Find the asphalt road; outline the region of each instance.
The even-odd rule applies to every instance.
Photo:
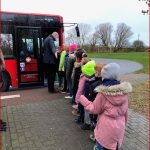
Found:
[[[111,59],[107,59],[95,58],[91,58],[96,61],[97,64],[98,62],[102,63],[100,62],[105,63],[109,63],[114,62],[119,64],[121,69],[120,73],[121,75],[124,74],[131,73],[139,70],[143,68],[143,65],[139,63],[131,61],[125,60]]]

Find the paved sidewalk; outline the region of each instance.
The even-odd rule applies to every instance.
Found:
[[[129,74],[121,75],[120,79],[123,81],[127,81],[132,82],[130,83],[134,85],[135,84],[141,83],[145,81],[148,81],[149,79],[149,75],[147,74],[136,74],[133,73]]]
[[[149,120],[147,119],[143,116],[139,114],[134,112],[130,109],[129,108],[129,112],[128,123],[126,129],[124,141],[121,149],[124,150],[147,150],[149,149],[148,144],[149,140]],[[120,79],[124,81],[128,81],[132,83],[133,85],[141,83],[149,80],[149,75],[147,74],[127,74],[125,75],[121,75]]]
[[[128,123],[126,129],[124,141],[122,146],[121,150],[149,150],[148,145],[149,140],[148,142],[149,137],[148,139],[149,131],[149,123],[148,119],[147,119],[141,115],[132,111],[133,110],[129,110]]]
[[[20,106],[19,101],[17,105],[10,105],[3,108],[3,119],[8,122],[8,129],[6,133],[3,133],[3,140],[6,145],[6,149],[11,150],[89,150],[93,149],[93,143],[89,141],[89,136],[90,132],[85,132],[80,129],[74,122],[75,117],[71,113],[71,106],[68,100],[63,99],[64,94],[46,94],[47,88],[37,89],[32,90],[33,95],[29,95],[32,93],[28,93],[28,101],[22,100],[21,105]],[[37,93],[38,98],[42,101],[36,101],[35,93]],[[38,94],[39,92],[42,94]],[[44,98],[41,97],[44,96]]]
[[[89,140],[89,135],[92,131],[84,131],[80,129],[79,125],[76,125],[74,122],[75,117],[71,113],[71,105],[69,104],[69,100],[64,100],[64,94],[48,94],[47,88],[40,88],[36,89],[29,90],[11,91],[2,95],[15,94],[20,94],[21,98],[3,100],[3,120],[7,122],[8,125],[7,132],[3,132],[3,150],[65,150],[93,150],[94,143]],[[129,117],[124,140],[121,150],[148,150],[148,135],[149,131],[148,124],[148,120],[143,116],[130,110],[129,111]],[[136,84],[148,80],[148,75],[130,74],[121,76],[121,80],[131,81],[131,83]]]

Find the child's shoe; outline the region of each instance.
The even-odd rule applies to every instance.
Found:
[[[79,116],[79,114],[77,110],[73,110],[72,113],[73,115],[78,116]]]
[[[96,141],[94,134],[90,134],[90,138],[93,142],[97,142]]]
[[[72,99],[72,97],[70,96],[65,96],[65,99]]]
[[[78,109],[78,105],[72,105],[72,108],[76,110]]]
[[[60,93],[66,93],[68,92],[64,89],[60,91],[62,92]]]

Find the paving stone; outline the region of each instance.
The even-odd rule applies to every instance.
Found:
[[[11,135],[11,139],[14,140],[18,139],[17,138],[17,134],[16,133],[12,133]]]
[[[13,140],[11,141],[12,145],[13,148],[18,148],[19,146],[19,141],[17,140]]]
[[[21,150],[28,150],[28,148],[26,147],[22,147]]]
[[[26,142],[25,137],[23,136],[19,136],[18,139],[20,144],[22,144]]]
[[[12,149],[14,150],[20,150],[20,148],[16,147],[14,148]],[[9,150],[10,150],[10,149],[9,148]]]
[[[25,137],[28,138],[30,138],[32,136],[31,132],[27,131],[25,132],[23,133],[25,133]]]
[[[43,146],[43,144],[42,143],[38,141],[34,141],[36,149],[37,148],[42,148]]]
[[[21,95],[20,102],[15,105],[13,104],[13,100],[7,102],[7,99],[5,102],[6,107],[3,110],[3,119],[9,122],[8,130],[3,136],[4,141],[7,146],[7,150],[9,149],[32,150],[89,150],[93,149],[94,144],[89,139],[89,135],[92,131],[82,131],[79,126],[74,123],[75,118],[71,113],[72,109],[68,101],[63,99],[64,94],[51,94],[47,93],[47,88],[38,88],[40,89],[25,90],[19,91]],[[148,119],[138,113],[136,113],[129,109],[128,123],[126,127],[124,140],[122,145],[121,150],[148,150],[148,143],[149,123]],[[134,84],[148,80],[148,76],[146,75],[129,74],[122,76],[122,80],[129,81]]]

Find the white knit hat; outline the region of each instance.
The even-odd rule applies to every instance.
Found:
[[[102,68],[101,73],[102,79],[117,79],[120,73],[120,66],[116,63],[110,63],[108,64]]]

